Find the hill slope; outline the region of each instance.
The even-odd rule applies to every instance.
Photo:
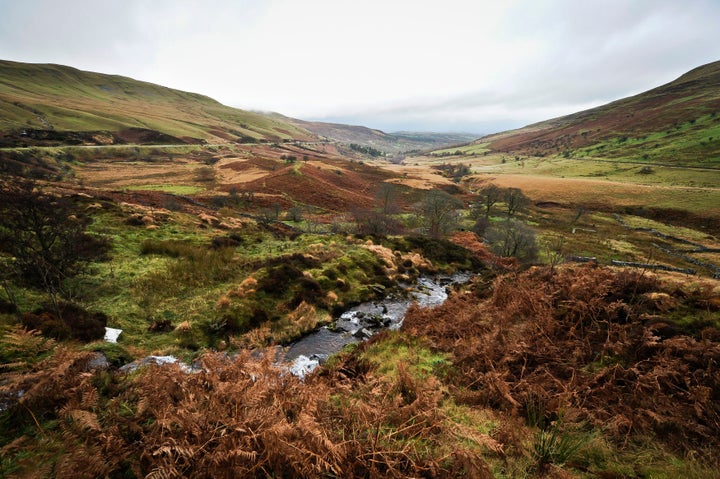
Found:
[[[111,143],[126,142],[151,143],[196,142],[200,141],[217,142],[244,140],[261,140],[308,139],[313,136],[305,130],[283,120],[225,106],[206,96],[180,91],[125,77],[83,71],[62,65],[20,63],[0,60],[0,136],[5,137],[5,145],[44,142],[69,143]],[[112,135],[88,135],[87,132],[108,132]]]
[[[717,165],[720,161],[720,62],[714,62],[694,69],[672,82],[649,91],[596,108],[534,124],[515,130],[484,137],[475,143],[488,143],[491,150],[543,156],[553,154],[577,157],[600,157],[652,163],[697,166]]]

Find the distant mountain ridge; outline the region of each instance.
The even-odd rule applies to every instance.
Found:
[[[518,129],[485,136],[474,143],[487,143],[490,150],[540,156],[562,154],[569,157],[578,156],[599,157],[696,166],[709,165],[720,166],[720,61],[696,68],[669,83],[642,93],[592,109],[537,123]]]
[[[477,135],[465,133],[410,132],[397,132],[387,133],[379,130],[361,126],[322,122],[301,120],[290,118],[275,114],[282,119],[321,137],[348,144],[356,144],[377,149],[386,153],[395,154],[411,151],[427,150],[466,143],[477,138]]]
[[[82,71],[68,66],[0,61],[0,132],[5,144],[15,142],[19,143],[88,142],[92,143],[137,142],[158,143],[306,140],[314,138],[311,133],[292,124],[257,113],[226,106],[207,96],[173,89],[121,76]]]

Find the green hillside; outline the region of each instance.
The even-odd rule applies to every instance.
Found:
[[[121,76],[88,72],[61,65],[20,63],[0,60],[0,133],[5,139],[5,144],[14,142],[27,143],[32,139],[62,142],[67,139],[77,142],[173,142],[167,135],[176,138],[175,142],[196,142],[200,140],[214,142],[263,140],[308,139],[312,134],[288,122],[256,113],[225,106],[206,96],[176,90]],[[67,132],[97,132],[111,133],[112,140],[85,135],[66,135]]]
[[[559,155],[577,158],[602,158],[645,163],[690,166],[720,166],[720,62],[714,62],[694,69],[672,82],[649,91],[596,108],[482,138],[476,143],[487,144],[494,151],[538,156]]]

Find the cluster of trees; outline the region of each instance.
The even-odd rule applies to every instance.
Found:
[[[352,150],[373,157],[379,157],[384,156],[384,152],[375,148],[358,144],[351,143],[349,146]]]
[[[495,206],[500,203],[504,204],[504,211],[507,217],[513,217],[518,213],[524,211],[530,203],[529,198],[523,194],[521,190],[517,188],[502,188],[490,183],[479,190],[477,196],[478,199],[473,206],[473,216],[477,218],[484,216],[486,219],[490,217],[492,211]]]
[[[378,189],[375,199],[375,205],[374,209],[355,208],[352,212],[357,232],[361,234],[384,235],[402,233],[406,227],[405,223],[397,216],[400,211],[398,186],[390,183],[382,183]],[[422,232],[432,237],[437,238],[447,235],[455,229],[461,216],[460,212],[463,207],[462,202],[442,190],[431,190],[424,194],[423,198],[413,206],[414,218]]]
[[[278,203],[273,203],[271,206],[261,209],[258,216],[258,220],[262,225],[267,225],[275,221],[279,221],[282,216],[282,206]],[[295,223],[298,223],[302,221],[304,216],[303,208],[299,206],[293,206],[286,211],[284,217],[287,221],[291,221]]]
[[[202,166],[195,171],[195,177],[196,181],[205,182],[211,182],[215,181],[216,177],[216,173],[214,169],[210,166]]]
[[[463,203],[459,200],[446,192],[441,190],[430,190],[416,206],[416,212],[421,220],[424,231],[430,236],[434,238],[445,236],[454,230],[457,226],[460,216],[459,210],[463,209]]]
[[[490,183],[479,190],[477,200],[472,206],[471,215],[476,220],[472,230],[483,238],[494,254],[504,257],[515,257],[522,263],[529,263],[537,259],[538,251],[535,232],[531,227],[515,217],[524,211],[530,203],[530,199],[517,188],[502,188]],[[504,205],[500,213],[505,218],[500,221],[491,221],[491,213],[499,213],[493,210],[500,204]]]
[[[530,263],[536,260],[538,251],[535,232],[532,228],[518,218],[519,214],[525,211],[531,200],[517,188],[502,188],[490,183],[479,191],[475,200],[470,206],[469,215],[464,209],[464,204],[457,198],[442,190],[429,190],[413,207],[415,224],[421,232],[433,238],[440,238],[446,236],[459,228],[464,218],[469,217],[475,221],[472,230],[484,239],[494,253],[503,257],[515,257],[522,263]],[[398,200],[398,186],[388,183],[383,183],[378,190],[375,201],[375,208],[371,209],[356,208],[352,213],[357,233],[377,235],[401,234],[407,226],[397,215],[400,211]]]
[[[444,164],[434,167],[442,172],[445,177],[451,178],[454,182],[458,183],[465,176],[469,175],[471,172],[470,166],[462,163],[444,163]]]
[[[436,152],[432,152],[430,155],[436,157],[460,156],[464,155],[464,151],[463,151],[459,149],[453,152],[449,151]]]

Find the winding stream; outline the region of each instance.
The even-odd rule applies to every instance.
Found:
[[[442,304],[448,298],[447,287],[452,284],[467,283],[473,275],[466,273],[458,273],[451,276],[421,277],[413,287],[407,288],[410,294],[405,297],[390,296],[381,300],[359,304],[342,314],[331,327],[324,326],[302,338],[288,347],[283,355],[283,361],[290,364],[289,368],[292,374],[303,377],[325,361],[330,356],[340,351],[344,346],[364,340],[383,329],[398,329],[401,325],[406,312],[412,303],[416,302],[419,306],[426,307]]]
[[[405,314],[412,303],[416,303],[422,307],[436,306],[443,303],[448,298],[447,287],[453,284],[462,284],[467,282],[474,276],[469,273],[457,273],[451,276],[420,277],[413,286],[405,286],[406,296],[390,296],[380,300],[360,304],[343,313],[333,325],[321,327],[288,346],[280,356],[277,362],[287,368],[292,374],[302,378],[348,344],[356,343],[369,338],[375,333],[383,329],[398,329],[402,324]],[[148,364],[164,364],[177,363],[178,359],[173,356],[149,356],[125,365],[119,369],[124,372],[131,372],[138,368]],[[106,328],[106,341],[115,342],[122,331],[118,329]],[[181,367],[188,372],[196,371],[195,367],[180,363]]]

